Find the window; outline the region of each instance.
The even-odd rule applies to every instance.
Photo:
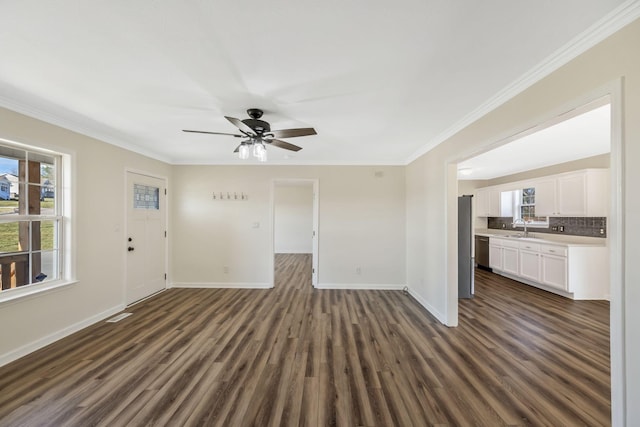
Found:
[[[32,285],[61,279],[61,249],[63,220],[60,192],[61,155],[54,153],[13,146],[0,141],[0,293]]]
[[[528,226],[539,227],[549,227],[548,218],[543,216],[536,216],[535,209],[535,187],[530,187],[516,191],[514,215],[514,220],[519,219],[526,221]]]

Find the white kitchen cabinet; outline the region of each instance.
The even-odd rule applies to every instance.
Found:
[[[608,169],[588,169],[544,178],[534,181],[532,185],[535,189],[536,199],[536,214],[540,216],[588,216],[595,217],[608,215],[607,189],[608,185]]]
[[[541,277],[540,282],[546,285],[552,286],[559,289],[568,290],[568,282],[567,273],[568,271],[567,258],[548,254],[541,254]]]
[[[476,190],[474,195],[475,209],[475,215],[479,217],[503,217],[512,216],[512,200],[510,197],[510,192],[502,192],[500,187],[484,187]]]
[[[537,180],[529,186],[536,188],[535,189],[535,211],[537,216],[556,216],[557,207],[556,209],[557,189],[556,191],[557,182],[556,178],[546,178]]]
[[[490,237],[489,256],[489,262],[491,270],[496,270],[500,271],[503,270],[503,250],[501,242],[498,240]]]
[[[519,274],[518,261],[518,241],[508,240],[502,240],[502,258],[503,272],[511,274]]]
[[[519,239],[495,237],[490,237],[490,266],[496,273],[504,275],[529,285],[536,286],[576,299],[608,299],[609,294],[608,275],[608,251],[606,246],[553,243],[537,239]]]
[[[558,215],[571,216],[587,216],[587,173],[577,173],[559,177],[557,181],[556,191],[556,206]]]
[[[540,282],[540,245],[526,242],[520,242],[519,255],[520,267],[519,272],[519,276],[529,280]]]
[[[493,214],[499,209],[499,200],[497,200],[498,194],[497,196],[496,190],[491,187],[487,187],[485,188],[477,189],[475,193],[474,197],[476,208],[476,216],[482,217],[497,216]]]

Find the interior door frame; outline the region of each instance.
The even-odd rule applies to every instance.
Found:
[[[143,170],[131,168],[125,168],[124,173],[124,198],[123,229],[122,240],[123,244],[122,259],[123,270],[122,291],[121,298],[124,306],[131,305],[143,300],[144,298],[131,304],[127,304],[127,293],[128,265],[126,247],[126,237],[129,233],[128,226],[128,187],[129,181],[128,179],[129,173],[146,176],[152,178],[162,180],[167,193],[165,199],[164,208],[164,220],[165,228],[167,232],[167,236],[164,241],[165,247],[164,266],[167,276],[167,280],[165,280],[165,290],[169,288],[169,278],[171,277],[169,269],[169,247],[168,242],[170,234],[169,229],[168,198],[170,194],[168,186],[170,180],[165,176],[159,175]]]
[[[270,234],[271,241],[270,244],[270,260],[271,282],[271,287],[275,287],[275,267],[274,263],[275,251],[275,188],[280,184],[311,183],[313,195],[313,213],[312,258],[312,286],[317,288],[319,273],[319,264],[318,260],[319,248],[319,179],[297,178],[279,178],[271,180],[270,203],[270,215],[271,213],[270,224],[271,229]]]
[[[611,135],[610,166],[610,205],[607,236],[610,259],[610,352],[612,425],[624,425],[623,417],[626,413],[627,367],[626,353],[625,296],[624,196],[625,190],[623,157],[625,150],[625,142],[623,136],[623,121],[624,115],[623,92],[624,76],[605,84],[521,125],[505,134],[505,138],[499,138],[476,145],[471,151],[447,160],[445,164],[445,176],[446,188],[445,193],[446,219],[447,271],[447,300],[446,325],[454,327],[458,324],[457,277],[457,215],[448,215],[455,211],[457,205],[452,204],[457,200],[457,163],[503,144],[507,138],[544,124],[573,109],[578,108],[607,96],[611,107]]]

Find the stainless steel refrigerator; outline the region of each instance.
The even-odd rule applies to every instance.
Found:
[[[472,195],[465,195],[458,198],[458,298],[472,298],[474,293],[474,262],[472,248],[473,233],[472,224]]]

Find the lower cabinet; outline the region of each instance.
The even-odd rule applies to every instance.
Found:
[[[571,244],[555,244],[522,239],[496,238],[490,237],[490,267],[499,274],[504,274],[514,279],[533,286],[538,286],[551,291],[557,290],[559,294],[577,299],[608,299],[609,293],[609,273],[608,250],[607,246]]]
[[[518,274],[519,269],[518,266],[519,265],[518,260],[518,249],[511,247],[503,247],[503,271],[507,273],[514,274]]]
[[[543,254],[541,257],[542,261],[541,266],[541,282],[546,285],[552,286],[564,290],[568,290],[567,273],[568,272],[567,265],[567,258],[558,256]]]
[[[500,271],[503,270],[503,249],[501,243],[496,243],[493,238],[490,238],[489,257],[490,268]]]
[[[520,265],[519,276],[531,280],[538,282],[540,281],[540,255],[538,252],[534,252],[525,250],[519,250],[520,260]]]

